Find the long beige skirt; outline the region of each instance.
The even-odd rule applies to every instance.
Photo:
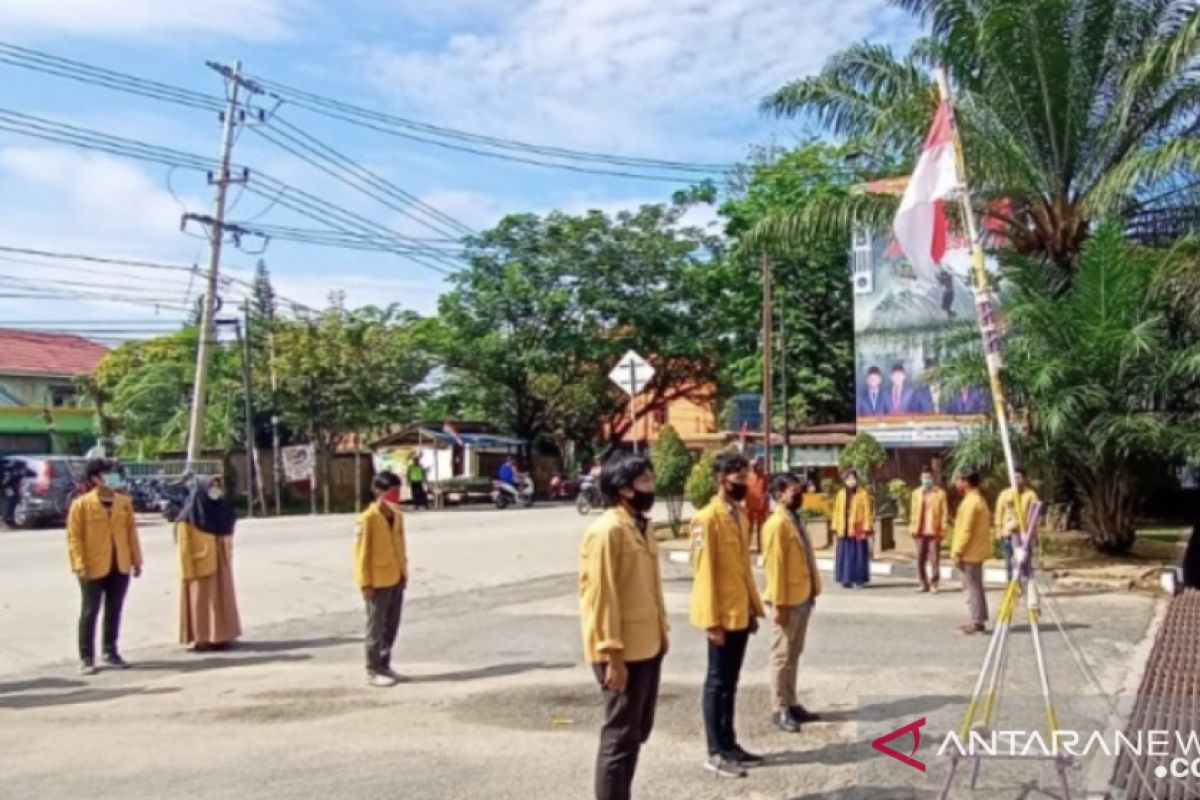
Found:
[[[217,553],[218,569],[213,575],[203,578],[183,581],[181,603],[180,636],[181,643],[211,645],[228,643],[238,638],[242,633],[235,594],[231,562],[232,550],[232,536],[217,537],[219,548]]]

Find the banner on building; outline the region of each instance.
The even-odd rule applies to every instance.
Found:
[[[280,451],[284,474],[288,482],[312,482],[315,486],[315,454],[313,444],[282,447]]]
[[[971,252],[965,241],[952,236],[932,278],[918,276],[891,236],[881,236],[860,232],[854,236],[852,273],[854,304],[857,427],[890,448],[943,448],[956,442],[966,430],[983,422],[992,404],[986,385],[950,391],[938,383],[935,368],[949,358],[951,334],[965,325],[974,326],[976,317],[971,282]]]

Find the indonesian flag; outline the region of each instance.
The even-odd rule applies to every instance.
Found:
[[[940,105],[920,157],[906,188],[894,222],[894,233],[897,243],[908,258],[917,276],[924,280],[935,280],[946,250],[947,236],[947,222],[944,200],[952,194],[958,183],[956,157],[949,104],[944,102]]]

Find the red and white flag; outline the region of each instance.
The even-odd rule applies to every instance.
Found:
[[[954,146],[951,111],[948,102],[943,102],[939,107],[922,152],[904,193],[893,227],[896,240],[920,279],[935,280],[946,250],[947,236],[947,221],[944,202],[954,191],[958,184],[956,151]]]

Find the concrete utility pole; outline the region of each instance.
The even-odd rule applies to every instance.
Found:
[[[764,423],[763,428],[764,453],[768,474],[773,471],[772,435],[773,431],[773,324],[772,275],[770,259],[765,253],[762,258],[763,301],[762,312],[763,362],[762,366],[763,376],[762,382]]]
[[[790,439],[791,433],[787,365],[786,338],[786,311],[781,301],[781,306],[779,318],[779,331],[778,340],[780,369],[781,399],[783,407],[783,460],[782,471],[786,472],[790,470],[791,462],[791,450]]]
[[[219,280],[220,257],[225,228],[225,209],[228,185],[233,181],[230,175],[230,160],[239,113],[238,96],[240,88],[252,93],[262,92],[256,85],[240,76],[241,63],[236,61],[232,68],[210,62],[208,66],[224,76],[226,80],[228,101],[223,116],[223,129],[219,159],[218,174],[209,178],[216,188],[213,214],[208,226],[210,249],[205,293],[203,305],[187,447],[187,461],[189,468],[200,459],[203,451],[208,374],[214,340],[214,317]]]

